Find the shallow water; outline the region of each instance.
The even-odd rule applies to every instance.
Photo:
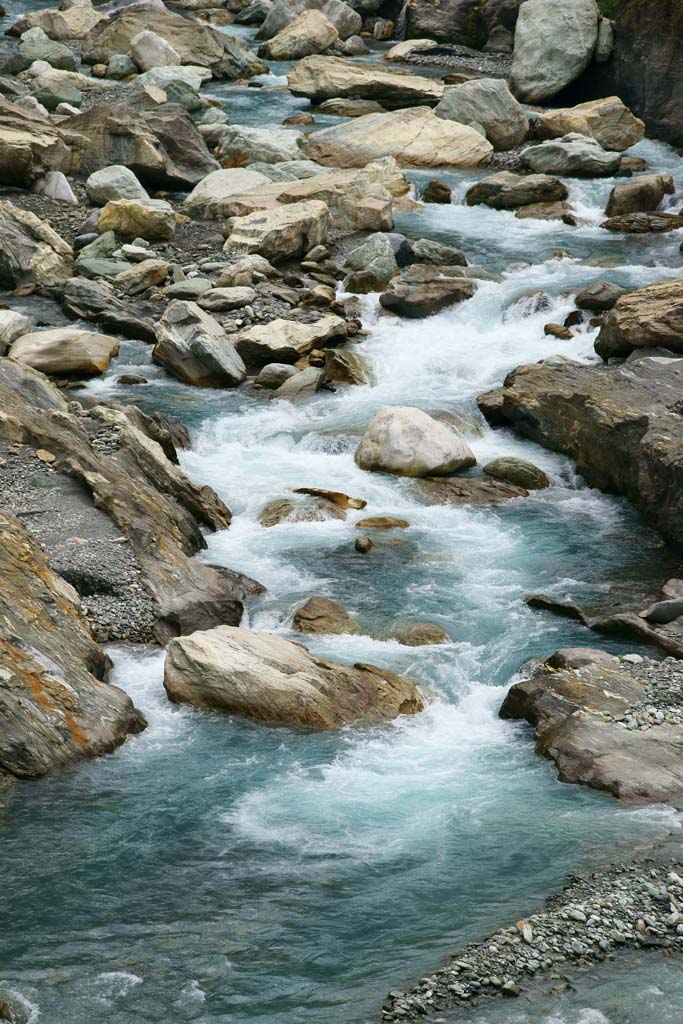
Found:
[[[473,300],[421,322],[380,317],[376,295],[363,300],[369,335],[359,349],[372,368],[373,386],[321,395],[299,406],[270,401],[249,390],[205,392],[185,387],[149,364],[149,347],[128,340],[107,377],[88,386],[89,393],[176,412],[192,427],[194,447],[182,460],[194,480],[214,486],[235,512],[231,529],[211,537],[205,558],[251,574],[268,586],[268,593],[250,612],[250,626],[287,633],[293,610],[312,594],[330,595],[358,615],[363,635],[313,639],[315,652],[347,662],[366,660],[415,675],[432,699],[426,713],[379,728],[315,735],[177,708],[165,701],[161,651],[114,647],[115,677],[149,718],[149,729],[111,756],[38,783],[17,785],[3,814],[0,863],[6,883],[0,914],[0,990],[21,1004],[22,1023],[78,1024],[195,1021],[204,1024],[360,1024],[374,1018],[387,989],[403,986],[437,965],[443,954],[537,908],[568,871],[680,828],[680,816],[667,808],[629,810],[600,795],[558,783],[552,766],[535,758],[527,727],[499,721],[497,711],[511,679],[523,660],[567,645],[596,644],[615,651],[633,649],[527,608],[520,599],[532,589],[593,604],[651,589],[681,569],[626,503],[585,487],[567,460],[502,431],[491,432],[476,411],[475,395],[499,383],[510,368],[557,352],[592,361],[594,336],[588,331],[565,343],[544,336],[543,324],[565,318],[577,288],[600,277],[635,285],[681,274],[680,232],[649,241],[608,236],[597,225],[611,181],[569,183],[585,224],[577,228],[525,221],[481,208],[429,206],[397,218],[399,230],[460,245],[471,261],[503,273],[503,283],[482,282]],[[553,488],[492,511],[423,505],[412,482],[363,473],[352,462],[357,436],[375,410],[388,403],[473,414],[479,432],[468,438],[480,463],[500,454],[519,454],[545,468]],[[581,983],[579,995],[538,1010],[500,1004],[481,1015],[489,1024],[635,1024],[648,1018],[655,982],[668,994],[656,1004],[663,1024],[680,1021],[680,987],[669,962],[649,956]],[[344,521],[260,528],[256,515],[265,501],[304,485],[338,488],[367,500],[368,508]],[[274,124],[305,104],[285,92],[218,86],[233,121]],[[412,524],[402,544],[379,546],[368,559],[354,553],[355,517],[382,513],[404,515]],[[405,618],[439,622],[453,639],[446,646],[410,649],[382,637]],[[680,173],[680,163],[669,148],[647,142],[636,149],[658,169]],[[551,308],[529,317],[520,296],[535,287],[550,295]],[[116,385],[117,374],[142,364],[151,384],[133,389]],[[442,174],[460,197],[479,173]]]

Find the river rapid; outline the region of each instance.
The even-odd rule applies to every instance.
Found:
[[[156,648],[111,647],[115,678],[147,716],[150,727],[113,754],[60,775],[17,786],[0,814],[0,991],[19,1006],[20,1024],[176,1024],[360,1024],[377,1019],[385,992],[412,983],[454,949],[538,908],[568,872],[680,829],[680,815],[668,808],[629,809],[604,796],[557,782],[555,769],[535,756],[528,728],[496,717],[506,689],[523,660],[566,646],[595,645],[620,653],[637,649],[527,608],[520,599],[534,590],[592,605],[656,588],[678,565],[626,502],[587,488],[566,459],[484,424],[474,397],[501,382],[510,368],[557,353],[594,361],[592,331],[565,342],[543,335],[545,322],[563,322],[578,288],[601,278],[631,287],[681,275],[680,232],[654,238],[611,236],[598,227],[612,180],[566,181],[582,226],[515,219],[514,214],[459,205],[466,189],[482,172],[450,173],[408,173],[415,183],[437,176],[454,187],[453,206],[428,206],[397,216],[397,231],[462,247],[470,263],[502,274],[502,281],[482,281],[473,299],[420,322],[380,316],[376,295],[362,298],[367,337],[358,350],[370,365],[373,384],[319,395],[299,405],[270,401],[246,385],[236,391],[200,391],[182,385],[150,363],[150,347],[128,340],[106,377],[87,386],[90,395],[174,412],[192,429],[193,447],[181,460],[192,480],[212,485],[234,512],[231,529],[210,537],[203,558],[247,573],[268,586],[244,624],[290,636],[291,613],[314,593],[332,597],[357,616],[364,632],[357,636],[311,637],[314,652],[343,662],[368,661],[415,676],[432,699],[426,712],[379,728],[310,734],[172,706],[161,685],[164,653]],[[547,471],[553,487],[494,510],[423,505],[411,481],[360,471],[352,459],[358,436],[376,410],[389,403],[475,415],[479,433],[468,438],[480,464],[501,454],[526,457]],[[661,1024],[681,1022],[683,985],[678,965],[650,953],[595,969],[557,1003],[486,1007],[471,1019],[492,1024],[639,1024],[657,1014]],[[333,487],[368,501],[362,515],[393,514],[412,523],[402,544],[381,544],[366,558],[354,552],[355,520],[260,527],[260,506],[298,486]],[[282,90],[284,65],[274,65],[261,90],[214,84],[232,122],[279,125],[284,116],[308,105]],[[436,621],[453,640],[443,647],[407,648],[382,637],[400,620]],[[683,182],[680,159],[665,145],[646,141],[630,151]],[[115,384],[119,373],[142,367],[151,383],[135,388]],[[529,316],[528,290],[547,292],[551,307]],[[12,2],[6,24],[28,6]]]

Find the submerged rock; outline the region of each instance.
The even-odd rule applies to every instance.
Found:
[[[389,636],[403,645],[414,647],[445,644],[450,642],[450,638],[443,628],[433,623],[425,622],[406,622],[400,624],[393,629]]]
[[[305,647],[278,636],[224,626],[171,641],[165,664],[164,685],[169,698],[175,702],[219,710],[277,724],[306,727],[318,730],[371,723],[421,711],[424,706],[421,695],[412,680],[369,665],[345,666],[313,657]]]
[[[241,333],[237,339],[237,349],[246,361],[253,364],[265,364],[273,362],[295,362],[313,349],[336,337],[343,337],[346,333],[346,323],[342,318],[335,316],[326,316],[311,325],[283,319],[276,319],[267,324],[255,326]]]
[[[417,408],[395,406],[382,408],[372,419],[355,453],[355,461],[362,469],[413,477],[422,477],[432,475],[446,475],[475,464],[476,460],[468,445],[456,432]]]

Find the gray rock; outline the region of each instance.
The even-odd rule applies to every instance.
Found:
[[[355,453],[355,460],[361,469],[389,473],[402,476],[421,477],[432,475],[446,475],[475,464],[476,460],[468,445],[457,433],[416,407],[384,407],[372,418]]]
[[[477,285],[466,277],[464,269],[457,266],[441,266],[430,264],[413,264],[405,269],[390,281],[388,287],[380,294],[380,302],[383,307],[403,316],[411,318],[420,318],[434,314],[447,307],[472,297]]]
[[[526,139],[529,129],[529,120],[521,105],[514,97],[503,79],[493,78],[481,78],[445,88],[443,98],[434,110],[437,116],[469,125],[478,124],[482,126],[488,139],[497,150],[508,150],[520,144]]]
[[[128,167],[121,165],[110,165],[91,174],[86,181],[86,194],[90,202],[96,206],[103,206],[111,200],[117,200],[124,199],[144,201],[149,200],[149,195],[136,176]]]
[[[45,175],[36,181],[32,187],[32,191],[37,194],[45,195],[46,197],[58,202],[62,202],[72,206],[78,205],[78,201],[67,179],[63,173],[59,171],[50,171]]]
[[[399,271],[390,239],[387,235],[378,233],[370,236],[359,246],[348,254],[343,268],[351,272],[345,282],[346,291],[364,293],[382,290]]]
[[[554,96],[577,78],[589,65],[598,37],[598,10],[595,0],[527,0],[520,7],[515,33],[511,86],[513,93],[522,101],[536,103]]]
[[[297,370],[291,365],[283,363],[270,363],[262,367],[255,380],[256,384],[266,389],[273,390],[279,388],[284,382],[297,373]]]
[[[466,200],[468,205],[484,204],[496,209],[515,209],[532,204],[564,201],[568,195],[568,189],[558,178],[544,174],[521,175],[503,171],[492,176],[481,179],[467,191]]]
[[[194,302],[174,300],[168,306],[157,326],[157,342],[153,351],[153,359],[185,383],[203,387],[236,387],[246,378],[246,370],[243,362],[232,342],[219,323]]]
[[[549,488],[550,482],[546,474],[532,463],[518,458],[510,457],[501,457],[491,461],[483,467],[483,472],[497,480],[511,483],[529,490]]]
[[[119,81],[126,79],[137,73],[137,67],[133,60],[126,54],[115,54],[110,59],[107,66],[106,78]]]
[[[617,171],[621,162],[621,153],[614,151],[606,151],[593,139],[573,132],[559,139],[551,140],[526,148],[522,154],[522,162],[534,172],[583,177],[611,176]]]
[[[612,309],[621,296],[627,294],[627,289],[606,281],[598,281],[580,290],[576,296],[576,304],[578,308],[595,312],[607,311]]]

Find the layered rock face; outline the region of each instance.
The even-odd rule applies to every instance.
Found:
[[[502,28],[509,32],[513,32],[522,0],[411,0],[407,14],[409,38],[425,38],[477,48],[483,48],[495,28]]]

